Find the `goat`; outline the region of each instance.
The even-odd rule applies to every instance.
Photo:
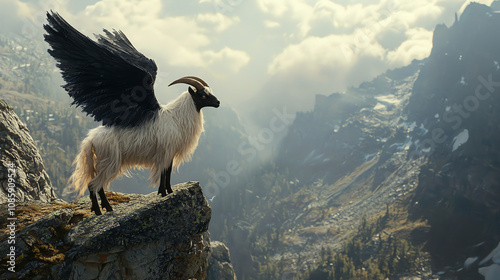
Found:
[[[52,47],[48,51],[56,60],[66,83],[63,87],[74,100],[72,104],[80,107],[97,121],[102,121],[102,125],[91,130],[81,144],[80,150],[74,161],[75,169],[69,180],[69,185],[82,195],[88,187],[92,204],[91,209],[97,215],[102,215],[97,199],[97,193],[101,200],[101,206],[108,211],[114,211],[106,198],[104,190],[108,189],[110,182],[130,169],[136,167],[151,168],[150,184],[159,184],[158,194],[164,196],[173,192],[170,183],[171,172],[190,159],[198,144],[199,137],[204,130],[202,108],[209,106],[217,108],[220,104],[205,81],[197,77],[187,76],[173,81],[169,86],[180,83],[188,84],[188,90],[166,105],[160,105],[156,99],[153,88],[157,67],[154,61],[146,57],[135,49],[123,32],[103,30],[105,35],[96,35],[97,42],[82,34],[65,21],[59,14],[51,11],[47,16],[48,24],[44,25],[46,32],[44,39]]]

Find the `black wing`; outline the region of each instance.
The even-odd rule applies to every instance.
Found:
[[[98,43],[78,31],[70,25],[58,14],[51,11],[47,15],[48,25],[43,26],[48,34],[44,35],[45,41],[49,43],[52,49],[48,51],[58,62],[57,66],[61,69],[62,76],[67,84],[63,86],[74,100],[72,104],[82,107],[83,111],[93,116],[96,121],[101,121],[107,126],[133,127],[153,118],[160,107],[154,93],[153,87],[156,75],[157,67],[153,60],[149,59],[135,49],[131,43],[121,31],[110,32],[104,29],[106,36],[97,35]]]

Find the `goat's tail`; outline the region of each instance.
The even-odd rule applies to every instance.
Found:
[[[94,161],[95,155],[92,142],[93,138],[89,135],[83,140],[81,144],[80,151],[76,157],[73,163],[75,169],[73,173],[69,179],[69,187],[75,191],[79,191],[79,196],[83,195],[89,184],[91,180],[95,177],[96,173]]]

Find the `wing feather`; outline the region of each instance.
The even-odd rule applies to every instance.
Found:
[[[43,36],[52,48],[48,51],[57,61],[63,77],[66,83],[63,87],[74,100],[72,104],[81,107],[84,112],[93,116],[96,121],[102,121],[103,125],[110,126],[133,127],[153,118],[160,107],[154,94],[154,83],[157,71],[157,67],[154,61],[146,57],[135,49],[126,36],[120,31],[111,32],[104,30],[105,36],[97,35],[97,43],[84,35],[70,25],[56,12],[47,13],[48,24],[43,26],[47,33]]]

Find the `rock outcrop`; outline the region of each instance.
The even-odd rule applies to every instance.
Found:
[[[0,203],[7,203],[8,195],[8,184],[9,174],[14,174],[16,201],[23,201],[38,200],[46,202],[56,199],[55,194],[48,175],[45,171],[42,159],[27,128],[15,113],[12,107],[8,105],[5,101],[0,100],[0,199]],[[9,172],[9,167],[13,167],[14,172]]]
[[[497,245],[500,238],[500,230],[498,226],[500,199],[500,189],[498,185],[500,178],[500,144],[500,128],[498,120],[500,119],[500,28],[500,15],[488,6],[477,3],[472,3],[466,7],[458,20],[451,27],[437,26],[434,38],[434,45],[428,61],[415,84],[408,108],[408,118],[421,130],[414,130],[411,135],[413,143],[410,149],[413,154],[425,156],[427,161],[422,167],[414,201],[413,213],[428,219],[432,229],[428,244],[435,261],[435,267],[444,267],[452,263],[460,263],[469,258],[481,258]],[[460,279],[480,279],[475,269],[461,269],[459,273]]]
[[[212,247],[209,237],[208,228],[211,216],[211,211],[198,182],[190,182],[173,186],[174,193],[164,197],[158,196],[155,192],[147,195],[107,193],[108,198],[113,206],[114,212],[104,212],[101,217],[89,212],[90,200],[86,197],[68,204],[59,202],[53,203],[31,202],[18,205],[17,217],[18,219],[15,248],[16,258],[16,273],[2,270],[0,278],[5,279],[14,276],[19,279],[207,279],[207,271],[216,276],[208,279],[236,279],[233,277],[219,278],[220,275],[234,275],[227,250],[223,244],[216,243]],[[0,251],[4,257],[9,250],[6,240],[8,232],[1,235]],[[7,221],[1,221],[2,229],[6,228]],[[35,214],[42,215],[40,219],[33,218]],[[1,266],[5,266],[6,260],[2,260]]]
[[[209,269],[207,275],[208,275],[207,280],[236,280],[234,269],[230,261],[229,249],[227,247],[224,243],[216,241],[212,241],[210,248],[210,255],[208,260],[209,264]]]

